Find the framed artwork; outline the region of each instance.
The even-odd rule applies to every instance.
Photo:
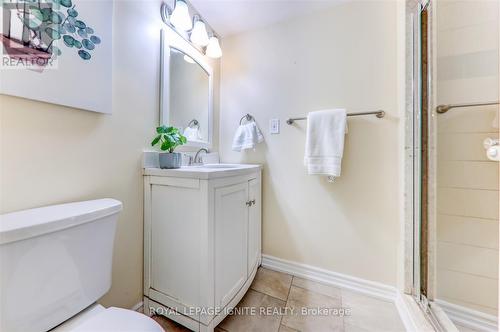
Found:
[[[2,0],[0,18],[0,54],[1,58],[0,69],[0,93],[102,113],[112,113],[112,38],[113,4],[112,0]]]

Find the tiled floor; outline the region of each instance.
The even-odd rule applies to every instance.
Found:
[[[242,308],[249,307],[257,308],[253,314],[241,314],[229,316],[217,327],[216,331],[223,332],[251,331],[260,332],[268,332],[310,331],[314,332],[331,331],[360,332],[401,332],[405,329],[394,304],[346,290],[306,280],[282,273],[260,268],[250,289],[238,305]],[[174,331],[189,331],[181,326],[163,317],[154,317],[164,328],[167,332]],[[350,309],[350,313],[343,316],[334,311],[342,308],[346,310]],[[318,308],[325,308],[324,312],[318,315]]]

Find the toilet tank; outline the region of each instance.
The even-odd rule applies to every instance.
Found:
[[[122,208],[121,202],[113,199],[101,199],[44,207],[0,215],[0,332],[35,332],[47,331],[75,315],[99,299],[110,289],[113,246],[117,217]]]

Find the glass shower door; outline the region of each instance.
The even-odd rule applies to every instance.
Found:
[[[485,0],[409,1],[411,12],[413,36],[413,113],[411,135],[413,178],[412,189],[414,237],[413,242],[413,286],[411,292],[435,330],[449,330],[454,325],[462,331],[496,331],[498,324],[499,200],[499,162],[494,160],[494,154],[486,150],[499,142],[499,78],[500,2]]]
[[[435,164],[433,189],[429,191],[435,195],[435,211],[429,211],[429,217],[434,219],[434,227],[429,228],[436,240],[428,255],[436,260],[429,266],[431,273],[429,277],[434,288],[431,292],[431,298],[443,310],[459,329],[496,330],[498,308],[499,200],[499,163],[488,158],[483,143],[487,139],[498,139],[499,133],[498,105],[499,95],[499,2],[479,0],[473,1],[435,1],[434,30],[434,110],[430,134],[435,138],[435,151],[428,151]],[[451,105],[450,109],[440,105]]]

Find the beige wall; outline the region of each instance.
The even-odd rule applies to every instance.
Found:
[[[318,13],[224,39],[222,64],[220,149],[223,162],[264,163],[263,190],[263,250],[266,254],[396,286],[400,226],[399,221],[401,203],[400,130],[401,121],[398,108],[397,36],[397,5],[395,1],[352,1]],[[328,183],[325,178],[307,175],[303,163],[306,124],[303,120],[295,126],[285,125],[286,117],[304,116],[310,111],[344,106],[350,113],[382,109],[388,113],[382,121],[372,116],[349,118],[349,132],[346,138],[342,175],[334,184]],[[264,133],[265,142],[254,151],[239,153],[231,151],[231,141],[240,118],[246,111],[254,115]],[[279,118],[281,122],[281,135],[269,135],[268,124],[270,118]]]
[[[498,263],[498,228],[499,192],[498,163],[487,160],[482,141],[487,137],[498,138],[498,106],[456,109],[438,117],[437,128],[438,132],[437,217],[437,298],[495,315],[497,311]],[[499,10],[497,1],[437,1],[437,104],[493,101],[498,99],[499,24],[498,17]]]
[[[1,160],[1,192],[0,209],[1,213],[46,205],[105,197],[112,197],[124,202],[124,209],[120,216],[115,241],[112,289],[102,300],[102,304],[130,307],[142,300],[142,288],[143,222],[141,160],[142,150],[148,146],[158,121],[159,79],[160,1],[115,1],[114,14],[113,93],[113,115],[105,115],[7,96],[0,96],[1,118]]]

